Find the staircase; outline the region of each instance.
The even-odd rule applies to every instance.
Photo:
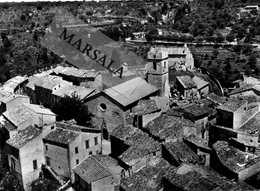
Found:
[[[62,186],[65,182],[52,170],[50,166],[45,166],[45,167],[52,175]]]

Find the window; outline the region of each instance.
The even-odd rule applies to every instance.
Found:
[[[15,162],[14,158],[11,158],[11,169],[14,170],[15,170]]]
[[[94,140],[96,146],[98,143],[98,137],[95,137]]]
[[[55,129],[54,128],[54,126],[51,126],[51,130]]]
[[[48,151],[48,146],[46,144],[45,147],[46,151]]]
[[[77,155],[78,151],[78,147],[75,147],[75,152]]]
[[[153,62],[153,70],[157,70],[157,63],[155,62]]]
[[[92,151],[91,152],[90,150],[89,155],[92,155]]]
[[[79,164],[79,160],[77,158],[76,161],[76,165]]]
[[[86,149],[90,148],[89,147],[89,140],[86,140],[85,143]]]
[[[46,157],[46,162],[47,166],[50,166],[50,158],[48,157]]]
[[[33,160],[33,169],[37,169],[38,168],[37,165],[37,160]]]
[[[106,104],[102,103],[99,105],[101,111],[106,111],[107,107]]]

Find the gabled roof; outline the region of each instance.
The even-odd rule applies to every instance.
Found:
[[[28,96],[16,94],[11,94],[13,95],[8,96],[2,100],[3,103],[7,103],[17,98],[27,98],[28,100],[28,102],[30,98]]]
[[[226,101],[224,97],[219,96],[214,93],[210,93],[206,95],[204,95],[205,98],[217,104],[221,104],[225,102]]]
[[[147,124],[147,125],[143,127],[146,131],[148,131],[154,136],[162,140],[173,139],[186,137],[185,136],[184,128],[189,127],[187,128],[192,128],[197,129],[197,128],[194,123],[193,124],[190,120],[179,117],[169,115],[168,113],[161,115],[152,121]]]
[[[210,84],[208,82],[203,80],[202,78],[195,76],[191,79],[195,82],[196,86],[197,84],[198,89],[200,89]]]
[[[196,88],[197,86],[197,85],[192,79],[190,76],[178,76],[176,77],[177,79],[182,85],[185,89]]]
[[[163,186],[163,177],[167,172],[170,169],[174,170],[173,169],[175,168],[168,163],[168,162],[163,159],[162,159],[153,165],[149,164],[139,171],[131,176],[121,180],[121,182],[120,186],[126,191],[155,191],[160,190]]]
[[[45,75],[47,76],[43,76],[36,80],[37,81],[33,84],[36,86],[37,86],[47,89],[51,90],[55,87],[61,85],[63,85],[68,84],[66,85],[73,84],[62,79],[62,77],[57,76]]]
[[[252,135],[255,134],[259,134],[260,126],[260,112],[259,112],[248,121],[239,128],[238,131],[248,134]]]
[[[168,182],[175,186],[174,187],[168,187],[171,189],[175,188],[173,189],[175,190],[177,186],[177,188],[185,191],[189,191],[212,190],[227,190],[231,191],[242,190],[254,190],[252,187],[244,183],[242,183],[234,182],[223,177],[214,171],[202,166],[193,165],[184,163],[179,167],[176,169],[171,169],[167,172],[165,176],[164,176],[167,181]],[[170,184],[166,184],[168,185],[170,186]]]
[[[73,171],[89,184],[107,177],[112,176],[112,175],[108,169],[101,164],[100,163],[93,155],[90,155],[90,156],[74,168]]]
[[[56,116],[56,114],[51,111],[51,110],[40,105],[34,104],[24,103],[25,106],[30,109],[34,112],[39,114],[50,115]]]
[[[67,145],[69,144],[77,138],[80,134],[79,132],[72,131],[59,128],[55,128],[57,129],[53,131],[49,133],[49,134],[45,136],[43,140],[51,141],[51,142],[63,144]]]
[[[24,129],[19,131],[18,132],[14,137],[6,141],[6,143],[18,149],[21,148],[28,143],[37,137],[41,134],[41,130],[37,128],[32,126],[29,126]]]
[[[81,78],[87,78],[94,77],[96,76],[96,72],[89,70],[80,69],[71,67],[67,67],[59,66],[52,70],[57,74],[61,74],[65,75],[70,76]]]
[[[177,140],[178,141],[164,143],[165,148],[168,150],[172,157],[181,164],[182,163],[190,163],[195,164],[200,162],[199,157],[186,145],[183,141]]]
[[[105,90],[104,93],[118,102],[123,106],[128,106],[128,105],[133,103],[154,93],[158,91],[158,89],[152,85],[148,83],[143,79],[141,77],[137,77],[135,78],[130,80],[113,87]]]
[[[52,94],[60,97],[64,97],[66,95],[71,96],[73,94],[78,95],[80,99],[84,99],[85,98],[91,94],[95,91],[93,88],[87,88],[80,86],[70,85],[67,85],[63,86],[55,90],[53,90]]]
[[[238,99],[234,100],[230,100],[226,102],[217,108],[217,109],[226,110],[224,111],[234,112],[242,106],[248,101],[245,100],[241,100]]]
[[[4,112],[3,115],[5,117],[12,123],[16,126],[17,126],[28,120],[36,114],[34,111],[29,108],[24,105],[26,104],[19,104],[21,105],[14,106],[12,109],[12,110]]]
[[[195,117],[203,117],[209,115],[210,111],[207,107],[203,107],[199,105],[195,104],[193,104],[183,107],[184,113],[190,114],[194,116]]]

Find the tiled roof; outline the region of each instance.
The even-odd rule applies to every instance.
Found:
[[[156,191],[163,187],[163,177],[168,170],[171,169],[175,169],[168,162],[163,159],[159,161],[154,165],[149,164],[141,170],[131,176],[124,179],[122,179],[120,186],[126,191]]]
[[[166,112],[169,108],[169,99],[167,97],[163,97],[158,96],[154,97],[150,97],[151,100],[155,100],[157,107],[163,111],[161,112]]]
[[[2,102],[10,96],[14,95],[10,92],[3,90],[5,89],[0,88],[0,102]]]
[[[111,88],[105,90],[104,93],[106,94],[118,102],[123,106],[128,106],[128,105],[137,101],[149,95],[158,91],[158,89],[152,85],[147,83],[145,80],[139,77],[138,77],[136,78],[135,78],[120,84]]]
[[[222,105],[217,108],[223,110],[227,111],[234,112],[247,102],[246,100],[241,100],[235,99],[237,100],[230,100],[226,102]]]
[[[8,140],[7,141],[6,143],[14,147],[19,149],[20,148],[27,144],[27,143],[31,141],[41,134],[41,130],[37,128],[32,126],[29,126],[24,129],[19,131],[18,132],[14,137]]]
[[[247,84],[239,88],[237,88],[235,89],[230,92],[230,95],[232,95],[247,91],[251,90],[257,85],[251,84]]]
[[[236,172],[236,173],[244,169],[245,169],[259,161],[260,161],[260,157],[256,155],[250,153],[246,153],[239,150],[228,144],[228,142],[223,141],[219,141],[214,144],[213,143],[213,147],[216,152],[218,157],[224,166],[225,166],[234,172]]]
[[[136,128],[131,125],[126,125],[122,124],[118,126],[111,132],[111,134],[110,135],[115,137],[119,139],[124,141],[129,137],[130,137],[136,132],[142,131],[140,129]]]
[[[55,87],[60,85],[64,85],[67,84],[65,85],[73,84],[62,79],[62,77],[47,75],[45,76],[40,77],[40,79],[37,79],[34,85],[37,86],[47,89],[51,90]]]
[[[63,129],[59,128],[57,128],[57,129],[49,133],[44,139],[45,140],[46,140],[58,143],[65,144],[69,144],[77,138],[80,134],[80,133],[73,131]]]
[[[94,158],[103,166],[113,175],[116,175],[121,174],[121,173],[123,169],[118,163],[118,161],[111,157],[107,155],[93,155]]]
[[[12,109],[12,110],[4,112],[3,115],[16,126],[17,126],[24,122],[28,120],[36,114],[34,111],[29,108],[24,104],[19,104],[21,105],[14,106]]]
[[[184,133],[184,127],[193,128],[197,128],[194,123],[193,124],[190,120],[166,114],[162,114],[162,115],[158,117],[152,121],[147,124],[144,128],[146,130],[154,136],[162,140],[179,138],[183,138],[185,136]]]
[[[23,82],[29,78],[21,76],[20,76],[16,76],[12,78],[7,81],[6,83],[12,82],[18,85],[19,84],[23,83]]]
[[[219,96],[213,93],[208,93],[210,94],[205,95],[205,98],[215,103],[220,104],[224,103],[226,101],[224,97]]]
[[[28,84],[27,82],[26,87],[31,89],[34,90],[35,90],[35,84],[39,81],[41,81],[41,78],[40,77],[32,76],[28,79]]]
[[[155,112],[159,110],[157,106],[155,101],[153,100],[140,100],[137,105],[133,109],[133,113],[137,115],[143,115]]]
[[[247,184],[234,182],[220,176],[218,173],[203,166],[197,166],[188,164],[184,164],[179,167],[176,169],[171,169],[166,173],[165,178],[167,181],[174,185],[174,187],[174,189],[178,188],[185,191],[191,191],[189,190],[195,191],[208,190],[206,191],[213,190],[227,190],[231,191],[242,190],[253,190],[253,188]],[[171,190],[173,187],[170,187]]]
[[[175,77],[177,78],[180,83],[181,83],[183,87],[188,89],[191,88],[196,88],[197,86],[195,82],[194,82],[190,76],[179,76]]]
[[[238,129],[238,131],[248,134],[258,134],[260,129],[259,130],[260,126],[260,112],[259,112],[247,122]]]
[[[62,121],[60,122],[56,122],[56,126],[61,128],[64,129],[73,131],[84,132],[91,132],[89,133],[93,132],[98,133],[102,131],[100,130],[95,128],[91,128],[87,127],[74,124],[73,124],[66,122]]]
[[[196,86],[197,84],[198,89],[200,89],[210,84],[208,82],[203,80],[202,78],[196,76],[191,79],[195,82]]]
[[[206,107],[202,107],[196,104],[193,104],[183,107],[184,112],[190,114],[191,114],[196,117],[205,116],[207,116],[210,112],[210,110]]]
[[[95,157],[91,155],[86,159],[74,168],[73,171],[77,174],[89,184],[107,177],[112,175],[108,169],[101,164],[100,163]]]
[[[70,76],[81,78],[92,78],[96,77],[96,72],[89,70],[79,69],[71,67],[67,67],[59,66],[52,70],[57,74],[61,74],[65,75]]]
[[[165,148],[168,150],[172,157],[174,157],[176,161],[178,161],[180,163],[191,163],[193,164],[198,163],[200,162],[199,158],[184,142],[180,140],[174,142],[170,142],[164,143]]]
[[[64,97],[66,95],[71,96],[73,94],[78,95],[80,99],[84,99],[85,98],[94,92],[95,90],[91,88],[87,88],[80,86],[70,85],[66,85],[64,86],[63,86],[55,90],[53,90],[52,94],[53,94],[60,97]]]
[[[12,94],[9,96],[5,97],[2,101],[3,103],[7,103],[17,98],[28,98],[29,101],[30,98],[28,96],[16,94]]]
[[[136,128],[137,130],[132,131],[130,134],[125,137],[125,144],[130,146],[123,154],[119,156],[119,160],[120,159],[125,163],[130,166],[134,165],[136,161],[140,160],[142,158],[150,153],[152,153],[160,150],[161,149],[161,145],[156,141],[150,137],[149,136],[149,135],[140,130]]]
[[[56,114],[51,111],[51,110],[40,105],[34,104],[32,104],[24,103],[25,106],[35,112],[35,113],[47,115],[51,115],[55,116]]]

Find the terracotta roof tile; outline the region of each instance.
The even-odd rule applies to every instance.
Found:
[[[112,175],[109,170],[102,165],[100,163],[94,156],[90,156],[82,162],[73,169],[73,171],[86,181],[89,184],[102,179],[108,177]]]
[[[59,128],[57,128],[57,129],[51,132],[47,135],[45,135],[47,136],[43,139],[46,140],[58,143],[65,144],[69,144],[77,138],[80,134],[80,133],[73,131],[63,129]]]

